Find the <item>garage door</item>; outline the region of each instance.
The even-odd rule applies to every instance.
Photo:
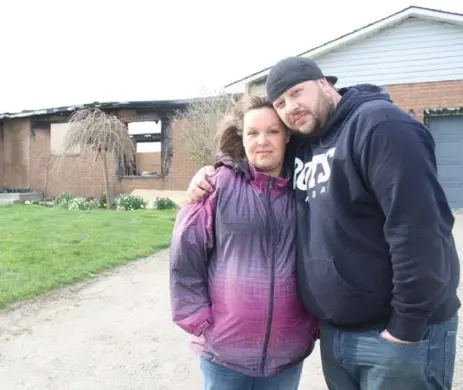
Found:
[[[436,155],[438,167],[438,176],[445,192],[450,205],[453,208],[463,209],[463,116],[444,116],[440,117],[433,117],[429,118],[428,126],[432,133],[436,144]]]

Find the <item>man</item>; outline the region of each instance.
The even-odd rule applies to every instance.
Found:
[[[291,57],[278,62],[271,70],[267,79],[267,95],[283,122],[295,132],[289,146],[288,161],[293,172],[293,186],[296,193],[298,213],[298,283],[300,298],[308,311],[316,315],[322,322],[320,343],[324,375],[330,389],[399,390],[450,389],[453,377],[458,319],[457,314],[460,304],[457,294],[459,279],[459,261],[452,233],[454,218],[438,180],[433,139],[426,127],[392,103],[387,92],[373,85],[361,85],[335,90],[336,77],[325,77],[317,64],[308,58]],[[203,168],[193,179],[187,194],[194,201],[200,199],[210,189]]]

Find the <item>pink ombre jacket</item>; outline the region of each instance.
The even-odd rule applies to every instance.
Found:
[[[187,332],[196,336],[204,335],[205,341],[203,357],[211,361],[251,376],[271,376],[304,360],[312,351],[318,332],[318,321],[304,311],[296,292],[296,243],[295,203],[288,179],[272,177],[257,171],[245,161],[237,164],[225,158],[220,161],[214,180],[215,192],[201,202],[194,204],[185,204],[177,215],[171,242],[171,300],[173,321]]]

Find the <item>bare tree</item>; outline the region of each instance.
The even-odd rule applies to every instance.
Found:
[[[185,155],[198,166],[209,165],[214,162],[216,147],[216,133],[218,129],[218,124],[223,118],[226,113],[234,104],[234,97],[227,95],[221,95],[213,98],[198,99],[192,103],[184,110],[176,112],[171,118],[172,122],[174,123],[173,130],[178,141]]]
[[[97,152],[97,158],[101,156],[103,164],[103,172],[105,188],[107,209],[111,208],[111,197],[109,183],[109,179],[107,157],[107,153],[114,153],[122,161],[132,162],[134,160],[136,151],[135,146],[130,137],[128,131],[127,126],[114,115],[110,115],[97,108],[85,108],[77,111],[69,117],[70,128],[65,138],[63,147],[65,154],[71,154],[78,150],[80,155]]]

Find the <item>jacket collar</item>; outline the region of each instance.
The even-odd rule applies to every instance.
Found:
[[[289,179],[282,177],[274,177],[266,173],[257,170],[255,166],[248,162],[248,167],[251,178],[251,183],[257,188],[261,190],[265,190],[269,188],[270,180],[273,179],[272,188],[276,191],[281,193],[287,190],[289,186]]]
[[[264,172],[260,171],[251,163],[246,158],[238,159],[234,159],[227,155],[218,155],[216,162],[215,167],[226,166],[233,169],[237,174],[241,174],[256,188],[262,190],[268,189],[270,184],[270,180],[273,179],[272,189],[277,192],[284,192],[290,187],[290,179],[283,177],[274,177]]]

